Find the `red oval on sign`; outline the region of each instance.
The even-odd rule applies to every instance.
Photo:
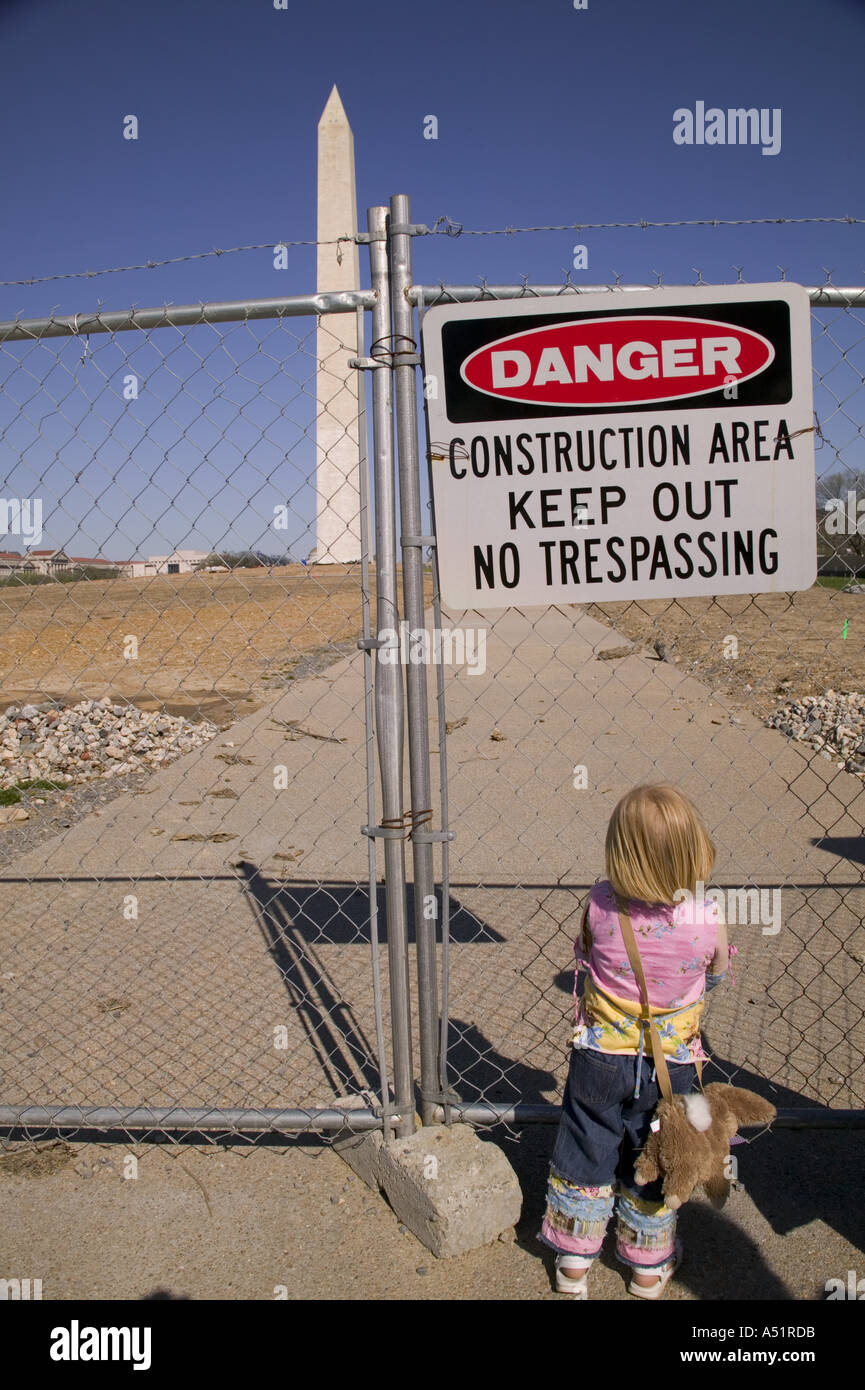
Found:
[[[676,401],[720,390],[726,385],[747,381],[767,368],[775,358],[774,346],[762,335],[737,325],[711,320],[672,316],[641,315],[559,322],[496,340],[474,351],[461,366],[461,377],[474,389],[498,398],[535,405],[592,407],[610,407]]]

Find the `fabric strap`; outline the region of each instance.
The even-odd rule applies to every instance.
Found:
[[[669,1072],[659,1033],[651,1011],[646,981],[642,962],[637,946],[634,931],[625,904],[617,894],[616,899],[620,926],[629,960],[640,991],[642,1006],[641,1020],[649,1029],[651,1047],[655,1070],[661,1094],[667,1100],[674,1099]]]

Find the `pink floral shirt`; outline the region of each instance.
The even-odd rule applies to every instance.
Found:
[[[658,1023],[665,1053],[672,1061],[690,1062],[704,1056],[699,1036],[699,1018],[708,969],[714,957],[719,926],[718,907],[710,898],[671,905],[628,902],[627,907],[644,969],[650,1005],[674,1016]],[[577,999],[575,1045],[613,1052],[638,1052],[640,1029],[634,1027],[631,1018],[641,1012],[640,993],[621,933],[615,897],[610,884],[604,880],[591,890],[588,918],[591,948],[586,958],[578,939],[574,947],[577,966],[588,973],[586,996]],[[627,1004],[634,1004],[632,1016]]]

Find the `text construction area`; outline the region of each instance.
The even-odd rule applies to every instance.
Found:
[[[444,602],[456,609],[809,589],[816,577],[814,432],[808,295],[800,285],[780,284],[571,295],[555,298],[433,307],[423,318],[424,373],[439,562]]]

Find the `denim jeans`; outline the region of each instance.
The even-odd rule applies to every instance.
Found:
[[[640,1060],[639,1095],[635,1098],[638,1058],[633,1055],[601,1053],[587,1048],[572,1048],[561,1116],[550,1167],[546,1213],[540,1238],[557,1251],[585,1256],[587,1261],[598,1253],[616,1200],[618,1220],[617,1245],[620,1260],[639,1267],[650,1267],[669,1259],[673,1251],[676,1216],[664,1203],[661,1179],[638,1188],[634,1174],[636,1160],[648,1137],[651,1120],[660,1095],[651,1057]],[[670,1063],[669,1070],[674,1095],[693,1090],[697,1071],[693,1064]]]

